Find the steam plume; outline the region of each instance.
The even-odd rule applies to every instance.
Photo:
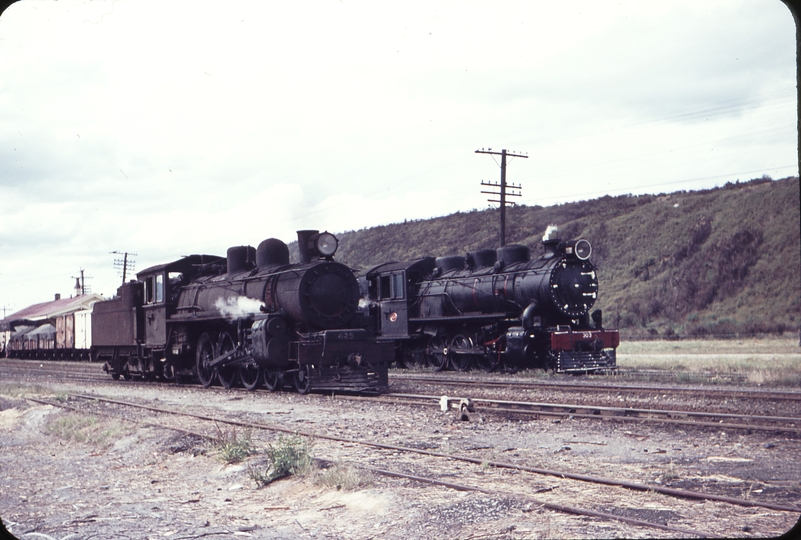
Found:
[[[264,304],[258,300],[242,296],[237,297],[230,297],[226,299],[219,297],[215,303],[215,306],[224,317],[231,319],[238,319],[243,318],[260,313],[260,307]]]
[[[547,241],[550,240],[552,235],[556,233],[558,229],[557,225],[548,225],[548,226],[545,233],[543,237],[543,241]]]

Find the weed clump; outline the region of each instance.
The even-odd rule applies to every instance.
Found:
[[[315,481],[316,485],[347,491],[353,491],[371,486],[373,482],[372,476],[368,473],[366,473],[353,466],[340,463],[335,463],[316,476]]]
[[[249,475],[260,487],[290,475],[303,475],[310,471],[313,459],[311,453],[314,444],[299,435],[287,436],[280,435],[275,445],[270,445],[265,452],[268,462],[265,468],[251,466],[248,470]]]
[[[245,432],[242,436],[238,436],[235,428],[230,432],[221,430],[217,425],[217,436],[214,438],[213,445],[220,453],[219,458],[227,464],[237,463],[243,460],[247,457],[258,452],[252,444],[250,432]]]

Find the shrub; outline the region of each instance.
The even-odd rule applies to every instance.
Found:
[[[249,467],[248,471],[249,475],[259,486],[263,486],[281,478],[291,475],[304,475],[311,469],[312,461],[311,451],[314,444],[297,435],[286,437],[281,435],[275,446],[271,445],[265,453],[268,459],[267,468]]]
[[[248,431],[240,437],[236,435],[236,428],[229,432],[223,431],[217,426],[218,433],[213,442],[214,447],[220,452],[219,457],[221,460],[228,464],[240,462],[250,455],[256,453],[256,449],[252,446],[250,434]]]

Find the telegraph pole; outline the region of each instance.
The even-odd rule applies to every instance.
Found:
[[[129,268],[133,272],[135,261],[133,260],[128,260],[129,252],[112,251],[111,254],[120,254],[124,255],[123,259],[114,259],[114,265],[118,270],[121,269],[122,273],[122,284],[125,284],[127,275]],[[135,253],[130,253],[130,255],[134,256],[138,255]]]
[[[80,295],[85,295],[89,292],[91,292],[90,288],[85,285],[85,279],[92,279],[91,275],[86,277],[84,275],[84,269],[80,269],[80,277],[70,276],[76,280],[76,290],[80,289]]]
[[[499,152],[494,151],[490,148],[486,150],[476,150],[475,153],[501,155],[501,175],[500,184],[494,183],[489,183],[482,181],[481,185],[499,188],[499,191],[482,191],[481,193],[501,196],[498,200],[492,199],[487,199],[491,202],[496,202],[500,203],[500,229],[499,242],[501,247],[505,245],[506,241],[505,228],[507,196],[521,196],[522,185],[514,185],[508,186],[506,180],[506,156],[528,158],[528,155],[509,152],[505,149]],[[518,190],[518,192],[508,192],[507,189]],[[515,203],[508,203],[513,205]]]

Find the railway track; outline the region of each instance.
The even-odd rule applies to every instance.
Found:
[[[651,393],[685,395],[696,395],[700,392],[709,397],[724,398],[741,398],[771,401],[794,401],[801,402],[801,391],[748,388],[689,385],[618,384],[603,382],[536,381],[507,378],[474,377],[454,376],[442,373],[436,376],[408,374],[392,370],[390,374],[390,384],[410,383],[469,388],[501,388],[521,390],[538,390],[542,389],[599,393]],[[109,381],[109,377],[97,363],[38,360],[23,360],[0,358],[0,369],[9,373],[20,374],[35,374],[73,379]]]
[[[706,395],[723,398],[732,397],[739,397],[751,399],[797,401],[801,401],[801,392],[751,388],[714,387],[710,386],[621,384],[613,384],[602,382],[528,381],[524,380],[456,377],[408,375],[391,372],[390,377],[391,383],[402,382],[462,387],[506,388],[522,390],[536,390],[545,389],[600,393],[605,392],[650,393],[692,395],[702,392]]]
[[[438,406],[443,409],[458,408],[463,401],[469,400],[476,413],[527,416],[538,418],[580,418],[624,422],[647,422],[718,429],[730,429],[801,434],[801,417],[769,415],[757,415],[672,409],[621,407],[576,403],[539,402],[471,397],[467,395],[460,397],[390,392],[377,397],[340,396],[346,399],[361,399],[428,406]],[[652,385],[590,385],[583,383],[524,381],[495,381],[450,377],[429,377],[394,375],[390,381],[399,380],[418,383],[463,388],[487,388],[539,389],[543,388],[583,392],[590,390],[603,392],[676,393],[681,394],[698,392],[698,388],[668,387]],[[83,362],[57,362],[3,359],[1,366],[4,372],[24,376],[42,376],[72,381],[111,382],[107,374],[102,372],[99,365]],[[703,392],[718,397],[738,397],[765,400],[781,399],[790,400],[801,400],[801,392],[708,388],[704,387]],[[148,382],[147,384],[173,384]],[[117,381],[112,384],[123,384]]]
[[[462,403],[468,403],[474,413],[489,413],[509,415],[522,415],[538,417],[583,418],[601,420],[644,422],[653,422],[686,426],[704,427],[792,433],[801,433],[801,417],[754,415],[690,411],[675,409],[645,409],[626,407],[614,407],[578,404],[541,403],[535,402],[500,400],[477,398],[473,399],[443,396],[390,393],[383,398],[395,399],[401,402],[438,405],[444,410],[452,408],[460,408]]]
[[[782,512],[801,513],[801,509],[794,506],[755,501],[664,487],[665,486],[640,484],[618,479],[576,474],[571,472],[538,468],[500,461],[491,461],[481,458],[380,443],[373,441],[339,436],[319,431],[307,431],[289,428],[281,425],[247,421],[224,416],[193,413],[161,406],[154,406],[101,397],[96,395],[72,394],[66,397],[72,404],[36,399],[31,400],[38,403],[87,412],[76,400],[94,404],[103,403],[119,407],[202,421],[216,425],[223,424],[249,429],[280,432],[339,443],[399,453],[415,454],[439,460],[453,461],[497,468],[514,470],[535,475],[546,475],[579,482],[604,485],[631,490],[653,492],[676,498],[711,501],[745,507],[759,507]],[[439,477],[406,473],[374,466],[358,465],[359,467],[380,475],[402,478],[462,491],[471,491],[492,495],[523,499],[549,510],[624,522],[641,527],[648,527],[679,534],[702,537],[711,536],[702,531],[660,524],[595,510],[591,508],[564,505],[547,501],[541,496],[535,497],[528,493],[511,490],[472,485],[454,481],[443,481]],[[152,422],[149,418],[145,425],[157,426],[203,437],[209,436],[185,428]],[[124,414],[125,420],[131,421],[130,414]],[[90,409],[90,413],[96,413],[97,409]]]
[[[102,371],[102,365],[95,363],[40,360],[27,360],[0,358],[0,371],[22,377],[41,376],[66,380],[105,381],[111,378]]]

